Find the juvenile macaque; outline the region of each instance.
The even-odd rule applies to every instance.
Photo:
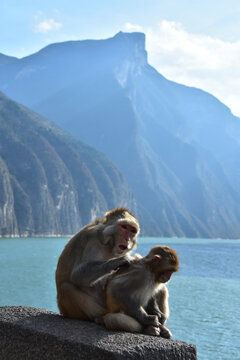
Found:
[[[146,257],[132,261],[129,265],[119,268],[113,275],[109,277],[106,287],[106,303],[108,313],[102,318],[107,328],[114,330],[124,330],[134,332],[143,332],[152,335],[159,335],[167,338],[171,338],[171,332],[163,325],[165,322],[165,316],[160,310],[157,303],[157,294],[161,294],[161,287],[170,280],[172,273],[178,271],[179,267],[179,262],[177,254],[174,250],[167,246],[154,246]],[[169,301],[166,297],[165,301]]]
[[[103,218],[90,223],[81,229],[66,245],[59,259],[56,271],[57,303],[61,314],[72,318],[93,320],[96,318],[106,314],[105,293],[96,288],[95,283],[107,274],[130,261],[127,254],[137,245],[137,239],[140,229],[137,218],[126,208],[121,207],[112,210],[106,213]]]

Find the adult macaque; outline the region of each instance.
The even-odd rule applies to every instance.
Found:
[[[109,277],[106,288],[106,302],[108,313],[102,318],[107,328],[114,330],[124,330],[134,332],[144,332],[151,335],[159,335],[167,338],[171,338],[171,332],[163,325],[165,322],[165,316],[160,310],[156,301],[156,294],[161,293],[161,289],[162,285],[170,280],[172,273],[178,271],[179,267],[179,262],[177,254],[174,250],[167,246],[154,246],[150,251],[148,255],[140,259],[136,259],[126,266],[121,267]],[[165,301],[169,300],[165,298]]]
[[[136,245],[138,236],[140,229],[137,218],[126,208],[121,207],[112,210],[106,213],[103,218],[90,223],[81,229],[66,245],[59,259],[56,271],[57,303],[61,314],[72,318],[93,320],[106,314],[105,294],[103,290],[96,289],[96,283],[107,274],[119,267],[129,262],[128,254]]]

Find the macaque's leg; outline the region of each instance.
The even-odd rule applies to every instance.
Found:
[[[101,321],[97,321],[97,323],[102,323],[103,321],[107,329],[112,330],[124,331],[131,332],[142,333],[148,335],[154,336],[158,336],[160,335],[163,337],[167,338],[171,338],[171,334],[169,331],[165,332],[163,328],[165,328],[164,326],[160,325],[160,327],[152,326],[151,325],[144,328],[138,321],[130,316],[123,313],[109,313],[107,314],[101,318]]]
[[[133,299],[124,292],[117,294],[117,302],[119,305],[120,309],[123,309],[124,313],[136,319],[141,325],[146,326],[152,325],[153,326],[157,326],[159,325],[158,316],[154,314],[149,314],[145,311],[143,307],[138,305],[134,299]],[[114,296],[112,299],[109,295],[109,300],[108,305],[110,305],[110,310],[111,308],[111,301],[114,301]]]
[[[155,315],[151,315],[146,312],[142,307],[138,308],[132,309],[128,313],[135,318],[143,325],[148,326],[148,325],[157,326],[159,325],[158,317]]]
[[[164,314],[163,314],[159,308],[158,303],[156,297],[157,296],[153,296],[149,301],[145,309],[147,313],[147,314],[151,315],[155,315],[157,316],[160,323],[160,324],[164,324],[166,320],[166,318]]]
[[[157,315],[159,320],[160,324],[159,328],[160,336],[165,338],[167,339],[171,339],[172,335],[171,331],[165,326],[169,316],[169,311],[168,298],[169,296],[167,287],[164,285],[161,289],[154,297],[155,298],[151,298],[146,308],[147,313]],[[145,330],[147,334],[152,335],[151,332],[155,332],[155,327],[149,327],[145,329]]]
[[[162,325],[165,325],[168,319],[170,314],[169,307],[169,301],[168,303],[169,295],[168,290],[166,286],[164,284],[161,288],[161,290],[155,295],[155,299],[162,314],[161,319],[159,319]]]
[[[106,309],[103,308],[95,302],[94,298],[86,294],[70,283],[65,282],[61,286],[58,292],[58,304],[61,314],[73,318],[83,319],[88,319],[92,320],[97,317],[99,317],[106,313]]]
[[[103,318],[103,320],[107,329],[111,330],[115,330],[133,332],[141,333],[143,330],[143,326],[135,319],[123,313],[107,313]]]
[[[150,326],[145,329],[144,333],[151,335],[157,335],[158,331],[159,331],[161,337],[168,338],[169,340],[172,336],[172,335],[170,331],[165,325],[169,316],[168,294],[168,290],[166,286],[163,286],[159,292],[152,298],[150,300],[146,308],[146,312],[149,314],[157,315],[160,323],[160,325],[158,328]]]

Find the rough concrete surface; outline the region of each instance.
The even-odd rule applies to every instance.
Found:
[[[36,359],[38,360],[51,359],[63,360],[73,359],[104,360],[119,359],[170,360],[196,360],[196,346],[182,342],[139,334],[135,334],[124,332],[115,332],[107,330],[102,326],[90,322],[68,319],[56,313],[41,309],[17,306],[7,306],[5,307],[0,307],[0,360],[7,360]]]

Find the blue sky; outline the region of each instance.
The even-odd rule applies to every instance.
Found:
[[[91,0],[86,1],[76,0],[1,0],[0,9],[0,53],[20,57],[33,53],[50,43],[70,40],[95,39],[111,37],[119,31],[143,31],[146,35],[146,45],[149,56],[149,61],[161,74],[174,81],[201,88],[213,94],[230,107],[234,114],[240,116],[240,4],[239,0],[146,0]]]

